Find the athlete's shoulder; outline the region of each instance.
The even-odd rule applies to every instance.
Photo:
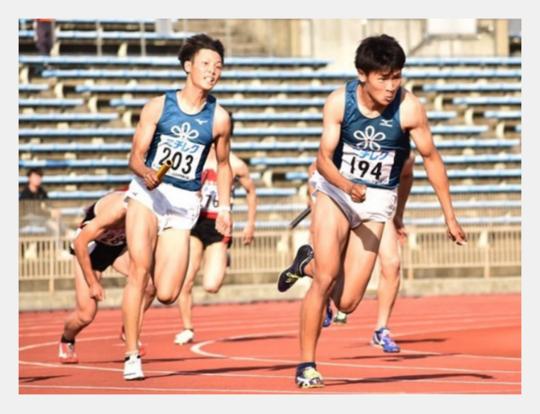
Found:
[[[218,132],[220,135],[224,135],[226,133],[230,132],[231,126],[231,120],[228,111],[218,104],[217,103],[214,115],[214,131]]]
[[[402,93],[400,109],[400,114],[402,121],[402,125],[409,128],[414,127],[422,121],[427,116],[425,108],[423,104],[418,97],[406,89],[402,87]]]
[[[336,122],[342,122],[343,118],[345,105],[346,85],[344,85],[331,93],[326,99],[323,111],[325,119],[330,119]]]
[[[161,115],[163,111],[165,104],[165,99],[166,95],[162,95],[155,97],[151,98],[144,106],[140,117],[145,117],[151,119],[158,120]]]

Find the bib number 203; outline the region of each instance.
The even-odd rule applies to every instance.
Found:
[[[162,165],[167,159],[171,160],[173,164],[171,168],[172,170],[177,171],[182,167],[181,172],[184,174],[189,174],[191,171],[194,158],[192,155],[185,155],[180,152],[173,152],[171,148],[165,147],[163,150],[164,157],[159,161],[159,165]]]

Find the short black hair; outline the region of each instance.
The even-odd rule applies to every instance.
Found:
[[[28,177],[33,174],[36,174],[40,176],[41,177],[43,176],[43,172],[41,168],[37,167],[35,167],[30,169],[29,169],[27,173],[27,177]]]
[[[178,54],[178,58],[181,64],[183,69],[185,70],[184,62],[191,61],[198,52],[203,49],[207,49],[212,50],[219,54],[223,63],[224,59],[224,47],[220,40],[215,40],[209,36],[205,34],[198,34],[190,37],[186,39]]]
[[[392,72],[403,69],[406,59],[405,53],[403,49],[399,44],[396,39],[385,34],[377,36],[372,36],[364,39],[356,50],[355,61],[355,66],[358,70],[362,70],[367,75],[372,72]]]

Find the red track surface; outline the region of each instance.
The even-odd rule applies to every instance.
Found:
[[[299,355],[298,331],[300,302],[279,302],[237,305],[215,305],[194,308],[196,343],[182,346],[173,345],[174,335],[182,329],[177,308],[151,308],[146,315],[142,339],[148,351],[143,359],[144,381],[128,382],[122,379],[124,347],[117,334],[122,320],[120,310],[101,310],[93,323],[77,338],[78,365],[59,365],[57,346],[67,312],[47,312],[21,313],[19,319],[19,394],[75,394],[180,393],[245,394],[333,393],[521,394],[521,295],[491,295],[485,296],[398,298],[391,325],[394,337],[403,350],[400,354],[384,354],[381,349],[370,346],[369,342],[376,320],[377,304],[375,300],[366,299],[349,319],[348,325],[323,328],[318,351],[318,368],[327,383],[324,389],[302,390],[296,388],[293,378]]]

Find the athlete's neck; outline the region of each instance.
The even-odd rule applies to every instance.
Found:
[[[189,82],[187,82],[185,87],[178,95],[178,102],[181,109],[184,113],[192,115],[199,113],[203,108],[207,100],[208,92],[196,87],[196,86]]]
[[[38,193],[39,187],[39,186],[34,185],[30,183],[28,185],[29,190],[33,193]]]
[[[357,95],[358,104],[363,115],[367,117],[376,117],[382,114],[388,105],[382,105],[373,99],[364,86],[360,82],[359,84]]]

